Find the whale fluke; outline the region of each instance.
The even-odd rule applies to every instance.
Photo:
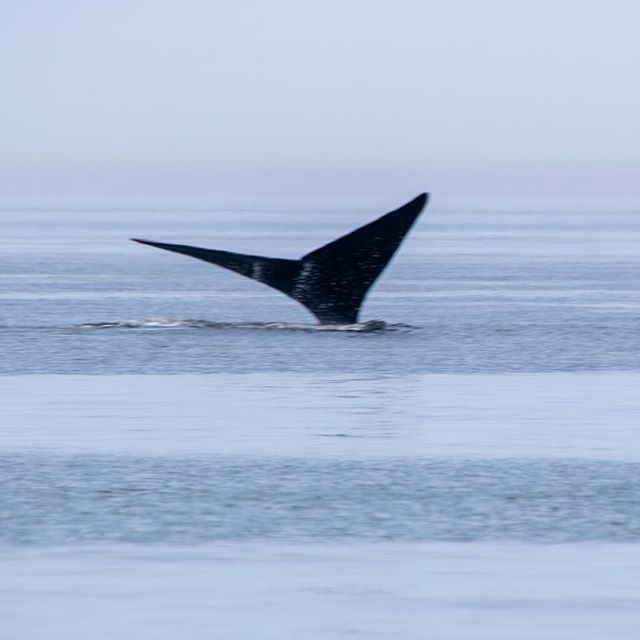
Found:
[[[185,245],[164,243],[132,238],[136,242],[190,256],[228,269],[277,289],[305,306],[323,324],[352,324],[357,322],[360,309],[367,292],[389,262],[427,202],[429,194],[423,193],[405,205],[305,255],[299,260],[295,260],[249,255]]]

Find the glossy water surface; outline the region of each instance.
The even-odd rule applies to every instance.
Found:
[[[317,327],[304,309],[279,293],[211,265],[127,242],[131,236],[281,257],[298,257],[373,217],[366,212],[255,210],[3,210],[0,243],[0,393],[3,399],[0,438],[0,564],[4,565],[0,609],[13,640],[49,638],[336,638],[355,635],[370,638],[459,638],[635,638],[640,620],[634,573],[640,565],[640,449],[637,445],[640,372],[640,213],[631,210],[447,211],[429,208],[367,299],[359,326]]]

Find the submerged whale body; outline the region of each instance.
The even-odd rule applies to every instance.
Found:
[[[391,259],[427,202],[428,194],[421,194],[407,204],[296,260],[247,255],[186,245],[164,243],[132,238],[136,242],[190,256],[228,269],[279,290],[303,305],[323,324],[353,324],[358,322],[358,315],[367,292]]]

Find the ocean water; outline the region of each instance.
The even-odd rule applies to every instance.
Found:
[[[7,640],[145,638],[343,638],[636,638],[640,622],[637,576],[640,565],[640,210],[575,208],[447,210],[429,207],[365,302],[360,325],[318,328],[306,310],[278,292],[211,265],[127,241],[137,237],[294,259],[376,216],[362,210],[82,208],[0,210],[0,388],[2,424],[0,431],[0,617]]]

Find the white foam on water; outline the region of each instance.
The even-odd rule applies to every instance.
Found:
[[[360,323],[346,324],[314,324],[279,322],[217,322],[200,319],[182,319],[149,318],[151,319],[116,321],[110,321],[90,323],[83,323],[76,326],[82,329],[143,328],[157,329],[170,328],[197,328],[227,330],[271,330],[317,332],[366,332],[390,330],[396,330],[400,328],[411,328],[407,325],[399,324],[389,324],[381,320],[373,320]]]

